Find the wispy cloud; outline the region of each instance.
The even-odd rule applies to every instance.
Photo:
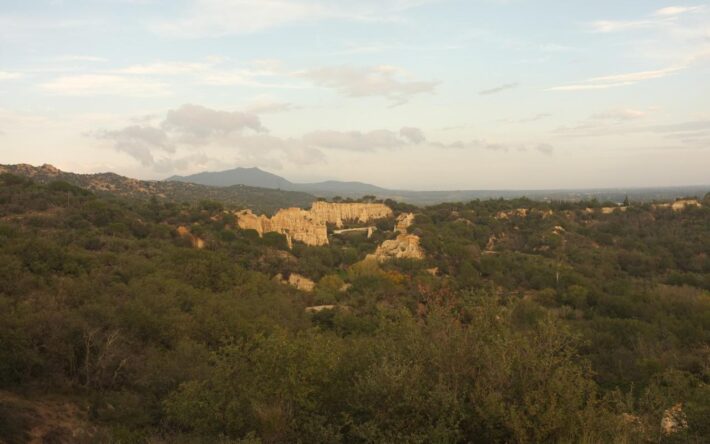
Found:
[[[546,89],[546,91],[568,91],[595,90],[613,88],[623,86],[632,85],[645,80],[661,78],[671,75],[686,68],[686,66],[673,66],[656,70],[642,71],[594,77],[588,79],[580,83],[551,87]]]
[[[167,85],[163,82],[136,77],[102,74],[81,74],[83,75],[63,76],[38,85],[43,90],[50,93],[60,95],[85,96],[111,96],[152,97],[169,95],[170,91]]]
[[[644,118],[648,116],[650,111],[630,108],[617,108],[592,115],[591,118],[596,120],[613,121],[618,121],[616,122],[635,120]]]
[[[99,63],[108,62],[107,58],[88,55],[63,55],[61,56],[53,57],[51,61],[62,62],[88,62]]]
[[[410,80],[408,74],[398,67],[382,65],[380,66],[362,68],[350,66],[343,66],[319,68],[305,71],[297,74],[302,77],[308,79],[318,86],[331,88],[348,97],[360,97],[379,96],[388,98],[396,105],[400,105],[409,101],[413,96],[424,93],[433,93],[439,83],[434,81],[428,81]]]
[[[700,11],[703,7],[701,6],[669,6],[671,7],[666,7],[656,10],[653,15],[663,17],[677,16],[683,14]]]
[[[659,9],[643,18],[635,20],[601,20],[592,22],[591,25],[592,30],[603,33],[610,33],[636,29],[660,27],[675,24],[678,17],[682,15],[700,11],[704,8],[701,6],[672,6]]]
[[[407,10],[437,0],[360,0],[356,2],[347,0],[192,0],[187,2],[187,6],[178,17],[157,22],[152,27],[154,31],[173,37],[188,38],[216,37],[229,35],[255,33],[277,27],[326,20],[347,20],[376,22],[381,21],[393,22],[399,19],[401,13]]]
[[[214,63],[198,62],[161,62],[163,61],[146,64],[129,66],[116,71],[122,74],[149,75],[157,75],[168,76],[199,73],[207,71],[215,65]]]
[[[15,72],[0,71],[0,81],[5,80],[13,80],[18,79],[22,77],[22,74]]]
[[[518,83],[509,83],[507,84],[500,85],[498,86],[493,88],[480,91],[479,90],[479,95],[490,95],[502,92],[508,90],[513,89],[518,87]]]
[[[553,114],[547,113],[539,113],[532,116],[524,118],[517,120],[517,123],[527,123],[536,122],[551,116]]]

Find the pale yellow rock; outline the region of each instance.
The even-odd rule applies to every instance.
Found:
[[[313,216],[326,223],[331,223],[339,227],[343,226],[344,221],[355,221],[363,223],[378,219],[389,217],[393,214],[391,208],[381,203],[334,203],[321,201],[313,202],[310,212]]]
[[[500,211],[496,214],[495,218],[501,220],[505,220],[510,218],[514,216],[523,217],[527,217],[533,215],[541,215],[543,219],[549,217],[554,214],[552,210],[543,210],[535,209],[529,210],[525,208],[519,208],[517,209]]]
[[[622,206],[618,206],[616,207],[602,207],[601,210],[602,214],[611,214],[617,211],[621,212],[625,212],[626,211],[628,207]]]
[[[305,308],[305,311],[308,312],[313,313],[317,313],[326,310],[332,310],[336,308],[336,305],[320,305],[318,306],[310,306]]]
[[[396,239],[384,241],[373,254],[368,255],[366,259],[374,259],[381,262],[391,259],[422,259],[426,256],[420,246],[420,237],[412,234],[399,234]]]
[[[687,418],[682,407],[682,403],[679,403],[664,411],[664,413],[661,422],[661,432],[665,435],[672,435],[688,428]]]
[[[297,208],[280,209],[273,217],[269,218],[264,215],[257,216],[249,210],[245,210],[237,213],[237,223],[240,228],[245,229],[254,229],[262,237],[264,233],[273,232],[285,235],[289,248],[292,248],[294,240],[302,242],[308,245],[320,246],[328,244],[327,228],[325,224],[317,219],[308,211]]]
[[[671,209],[675,211],[679,211],[683,210],[688,207],[699,207],[701,206],[700,202],[696,199],[681,199],[677,200],[671,204]]]
[[[314,202],[310,210],[295,208],[282,209],[270,218],[264,215],[255,215],[249,209],[236,213],[237,223],[240,228],[256,230],[262,237],[264,233],[273,232],[285,235],[289,248],[293,247],[293,241],[299,241],[312,246],[328,245],[327,222],[342,228],[345,221],[367,222],[377,219],[392,216],[392,210],[384,204],[374,203],[340,203]],[[372,233],[372,229],[368,229],[368,238]]]
[[[205,246],[205,241],[202,239],[192,234],[187,227],[183,226],[179,226],[176,231],[181,238],[185,238],[189,240],[193,248],[199,249],[203,249]]]
[[[291,273],[288,280],[288,284],[302,291],[307,292],[312,292],[315,287],[315,282],[301,275],[295,273]]]
[[[412,213],[403,213],[396,218],[394,231],[399,233],[406,234],[410,226],[414,223],[415,215]]]

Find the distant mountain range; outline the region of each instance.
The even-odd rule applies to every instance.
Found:
[[[172,176],[165,181],[184,182],[221,187],[240,185],[310,193],[316,196],[330,198],[337,196],[348,198],[358,198],[364,195],[374,195],[379,198],[390,199],[417,205],[431,205],[446,202],[458,202],[479,199],[527,197],[536,200],[567,200],[572,201],[595,198],[601,201],[622,202],[626,196],[635,201],[671,200],[680,197],[693,196],[701,198],[710,190],[708,185],[696,186],[637,188],[580,189],[572,190],[473,190],[427,191],[393,190],[361,182],[328,181],[312,183],[294,183],[280,176],[255,168],[235,168],[230,170],[215,172],[204,172],[187,176]]]
[[[257,187],[238,184],[227,186],[210,186],[199,184],[174,181],[147,181],[128,178],[114,173],[79,174],[62,171],[50,165],[35,166],[24,164],[0,165],[0,174],[6,173],[29,178],[36,182],[45,184],[57,181],[62,181],[101,194],[148,199],[153,197],[180,203],[185,202],[193,203],[208,200],[218,201],[229,207],[248,208],[260,213],[272,213],[281,208],[290,207],[309,207],[316,198],[309,193],[274,189],[270,187]]]
[[[708,185],[702,186],[614,189],[562,190],[479,190],[423,191],[392,190],[361,182],[328,181],[313,183],[294,183],[277,175],[255,168],[240,168],[219,172],[206,172],[184,177],[174,176],[164,181],[148,181],[129,178],[113,173],[79,174],[62,171],[50,165],[36,166],[20,164],[16,165],[0,165],[0,174],[7,173],[27,177],[39,183],[62,181],[99,193],[148,199],[153,197],[176,202],[199,202],[205,200],[220,201],[227,207],[252,209],[256,212],[272,213],[281,208],[290,207],[308,208],[317,197],[328,197],[359,198],[365,195],[373,195],[382,199],[390,199],[416,205],[433,205],[448,202],[464,202],[477,199],[508,198],[527,197],[534,200],[566,200],[571,201],[595,198],[603,202],[622,202],[627,195],[634,202],[667,201],[682,197],[697,197],[702,199],[710,189]]]
[[[237,185],[243,185],[266,188],[314,193],[327,197],[332,197],[339,194],[343,197],[361,197],[365,194],[379,193],[384,194],[391,194],[391,190],[360,182],[327,181],[314,183],[295,183],[277,175],[262,170],[258,168],[235,168],[230,170],[215,172],[203,172],[187,176],[172,176],[165,181],[175,181],[222,187]]]

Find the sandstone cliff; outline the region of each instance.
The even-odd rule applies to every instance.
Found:
[[[319,246],[328,244],[327,223],[332,223],[341,228],[345,221],[367,222],[377,219],[392,216],[392,210],[383,204],[375,203],[339,203],[315,202],[310,210],[305,210],[298,208],[290,208],[279,210],[272,218],[262,215],[258,216],[247,210],[236,213],[237,223],[240,228],[256,230],[262,237],[264,233],[273,232],[285,235],[289,248],[292,248],[293,241],[299,241],[308,245]]]
[[[415,215],[412,213],[403,213],[396,218],[395,225],[395,229],[394,227],[395,232],[403,233],[407,234],[409,227],[414,223]]]
[[[257,216],[249,210],[245,210],[237,213],[237,223],[240,228],[245,229],[254,229],[262,237],[264,233],[273,232],[283,234],[286,238],[289,248],[292,248],[293,242],[295,240],[311,245],[319,246],[328,244],[327,229],[325,224],[317,219],[308,211],[297,208],[282,209],[270,218],[264,215]]]
[[[393,215],[392,210],[387,206],[380,203],[334,203],[318,201],[313,203],[310,212],[317,218],[326,223],[333,223],[339,228],[343,226],[344,221],[355,221],[365,223],[377,219],[389,217]]]
[[[420,238],[412,234],[399,234],[396,239],[384,241],[377,249],[374,253],[367,256],[368,259],[374,259],[381,262],[391,259],[422,259],[426,256],[420,246]]]

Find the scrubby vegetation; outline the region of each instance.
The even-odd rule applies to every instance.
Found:
[[[289,252],[282,236],[234,229],[234,218],[219,201],[183,204],[162,200],[135,200],[94,194],[63,181],[42,185],[17,176],[0,176],[0,439],[23,443],[45,417],[40,410],[72,404],[84,429],[77,435],[68,422],[56,423],[46,431],[58,442],[346,442],[521,442],[707,442],[710,431],[710,206],[677,211],[632,203],[627,210],[603,215],[598,202],[542,203],[523,199],[482,201],[421,208],[410,232],[420,235],[428,259],[378,263],[361,260],[391,234],[392,220],[383,221],[371,240],[360,234],[334,237],[328,247],[297,246]],[[660,424],[665,411],[680,402],[687,428],[663,435]],[[298,273],[318,282],[313,293],[305,293],[272,280],[278,274]],[[205,241],[198,250],[178,227]],[[308,312],[306,306],[333,304],[336,309]],[[397,213],[415,208],[387,200]],[[527,214],[501,213],[525,207]]]

